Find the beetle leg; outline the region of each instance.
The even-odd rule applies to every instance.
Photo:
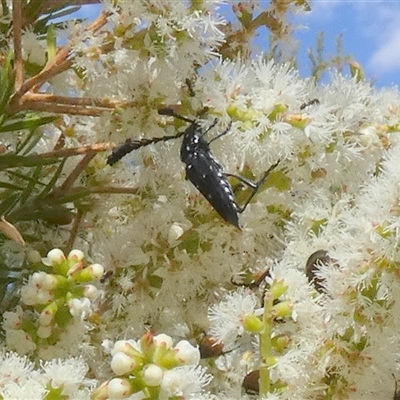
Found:
[[[247,207],[248,205],[256,194],[258,190],[262,185],[265,181],[272,170],[276,168],[280,161],[281,160],[277,160],[279,161],[274,164],[265,172],[263,176],[258,182],[254,182],[248,179],[241,176],[227,173],[224,173],[225,176],[228,176],[233,177],[239,180],[243,183],[249,186],[253,190],[251,194],[243,206],[239,206],[236,202],[237,212],[239,213],[243,213]]]
[[[258,185],[257,183],[253,182],[253,181],[243,177],[242,176],[228,173],[224,173],[225,176],[227,177],[231,177],[235,178],[248,186],[253,189],[257,189]]]

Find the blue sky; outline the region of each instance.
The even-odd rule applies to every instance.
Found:
[[[306,54],[306,47],[315,46],[315,38],[317,33],[323,30],[325,34],[326,54],[334,52],[337,35],[343,34],[344,53],[350,55],[363,66],[367,79],[372,80],[377,87],[400,85],[400,0],[385,1],[359,0],[352,1],[314,0],[311,12],[297,19],[304,27],[297,32],[296,36],[301,43],[300,54]],[[304,58],[300,63],[300,70],[306,71],[309,64]]]
[[[310,76],[310,62],[307,57],[307,47],[315,48],[317,33],[325,31],[325,57],[335,53],[337,36],[342,35],[343,39],[344,54],[352,56],[364,69],[366,79],[373,81],[375,87],[400,86],[400,0],[312,0],[312,11],[301,16],[296,16],[295,21],[298,27],[295,36],[299,43],[299,68],[302,76]],[[99,5],[84,6],[79,14],[93,18],[99,11]]]

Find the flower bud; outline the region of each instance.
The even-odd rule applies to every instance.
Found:
[[[40,326],[37,330],[37,334],[39,338],[45,339],[51,336],[52,332],[52,326],[50,325],[48,326]]]
[[[135,360],[124,353],[122,352],[117,352],[117,353],[113,355],[111,362],[111,368],[116,375],[123,375],[128,373],[132,371],[136,366]]]
[[[27,252],[27,258],[30,263],[34,264],[38,264],[40,263],[42,259],[40,253],[36,250],[32,250]]]
[[[78,262],[83,260],[84,258],[84,253],[80,250],[75,249],[71,250],[67,257],[69,261],[74,261]]]
[[[246,316],[243,322],[243,326],[246,331],[253,333],[260,333],[262,330],[264,326],[263,322],[257,317],[253,314]]]
[[[168,233],[168,242],[169,244],[173,243],[179,239],[184,233],[184,231],[182,227],[179,224],[175,223],[171,225],[171,226]]]
[[[185,365],[196,365],[199,363],[200,359],[200,353],[199,349],[191,345],[188,341],[184,340],[178,342],[174,348],[177,357],[180,362]]]
[[[78,262],[71,264],[68,269],[67,274],[69,277],[73,277],[75,281],[76,279],[76,275],[77,277],[82,270],[83,270],[84,266],[84,262],[82,261],[78,261]]]
[[[41,290],[37,292],[36,300],[36,304],[47,304],[54,300],[54,295],[52,292],[44,291],[46,290]]]
[[[91,396],[91,400],[105,400],[109,399],[108,392],[108,381],[104,382],[94,390]]]
[[[126,379],[115,378],[111,380],[110,381],[108,385],[108,397],[114,399],[124,399],[129,397],[132,393],[131,387],[129,381]]]
[[[282,301],[273,306],[273,312],[274,316],[283,318],[286,317],[290,316],[292,313],[293,307],[290,301]]]
[[[57,249],[52,249],[52,250],[48,252],[46,261],[50,262],[50,265],[53,266],[58,265],[62,263],[66,260],[64,253],[60,249],[56,248]],[[43,259],[44,264],[47,265],[49,265],[45,263]]]
[[[156,346],[162,346],[166,348],[166,349],[170,349],[172,346],[173,342],[171,337],[165,334],[160,334],[153,337],[153,341]]]
[[[104,272],[104,268],[99,264],[93,264],[80,270],[77,269],[72,272],[71,270],[71,276],[76,282],[81,283],[89,282],[91,281],[100,279],[103,276]]]
[[[364,76],[364,71],[360,64],[355,61],[350,61],[349,64],[351,76],[356,79],[357,82],[364,80],[365,74]]]
[[[38,321],[40,325],[45,326],[47,326],[53,324],[55,317],[56,311],[57,313],[58,308],[57,304],[54,302],[52,302],[41,311],[43,312],[40,313]]]
[[[144,374],[143,377],[146,384],[146,385],[151,386],[159,386],[161,383],[163,376],[163,370],[158,366],[154,364],[148,364],[144,370]]]
[[[87,298],[92,301],[96,300],[99,294],[99,291],[94,285],[88,284],[84,286],[84,296]]]
[[[94,280],[96,280],[102,278],[104,274],[104,267],[100,264],[96,263],[88,266],[87,268],[91,270],[92,278]]]
[[[273,297],[275,299],[279,298],[282,295],[286,292],[288,287],[287,286],[282,279],[280,280],[274,280],[273,284],[272,284],[269,292]]]
[[[135,341],[131,340],[120,340],[116,342],[115,343],[112,350],[111,351],[111,355],[113,355],[117,353],[118,352],[122,352],[131,357],[135,356],[139,356],[141,355],[140,351],[140,347]]]
[[[59,282],[57,277],[55,275],[51,274],[45,274],[42,281],[43,288],[49,291],[55,289],[57,286]]]

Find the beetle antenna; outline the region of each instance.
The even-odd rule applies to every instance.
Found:
[[[191,119],[187,118],[176,113],[174,111],[172,108],[163,108],[157,111],[161,115],[171,116],[179,119],[189,123],[194,123],[195,121]]]
[[[178,134],[169,136],[156,137],[151,139],[142,139],[136,140],[128,139],[121,145],[112,150],[112,153],[108,156],[107,160],[107,164],[111,166],[115,164],[125,156],[133,151],[146,146],[163,141],[164,142],[169,140],[176,139],[183,136],[184,132],[179,132]]]

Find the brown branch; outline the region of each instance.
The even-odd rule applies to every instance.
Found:
[[[24,75],[24,68],[22,54],[22,9],[21,0],[13,0],[13,11],[12,9],[13,17],[13,35],[14,47],[15,69],[15,91],[18,91],[21,87],[23,83]]]
[[[121,107],[126,106],[132,106],[137,103],[131,102],[123,102],[123,101],[105,98],[104,99],[90,98],[69,97],[52,95],[46,94],[27,93],[24,97],[28,100],[33,101],[42,101],[51,103],[64,104],[78,105],[95,106],[109,108]]]
[[[72,250],[75,240],[77,236],[80,223],[84,215],[83,211],[78,209],[78,211],[74,219],[73,226],[72,226],[68,240],[66,244],[66,253],[68,253]],[[91,193],[108,194],[137,194],[138,188],[111,187],[99,187],[97,188],[91,188],[90,191]]]
[[[48,61],[48,62],[42,71],[37,75],[29,80],[25,81],[24,87],[25,93],[29,90],[34,87],[42,84],[52,77],[68,69],[72,65],[72,61],[68,57],[70,54],[71,46],[66,46],[60,50],[55,57]],[[110,13],[102,12],[102,14],[86,29],[90,32],[94,33],[107,23],[107,18]]]
[[[106,142],[104,143],[99,143],[91,145],[74,148],[68,148],[56,150],[49,152],[36,155],[39,158],[48,158],[67,157],[81,155],[85,155],[85,154],[101,152],[111,150],[117,146],[113,143]]]
[[[18,108],[18,110],[27,109],[45,112],[60,114],[80,115],[87,116],[98,116],[102,115],[105,111],[109,111],[109,108],[100,108],[83,106],[62,105],[50,103],[40,103],[32,101],[22,103]]]
[[[132,107],[137,103],[130,101],[130,102],[112,99],[83,98],[59,96],[40,93],[34,93],[28,92],[22,97],[20,105],[12,110],[15,112],[22,108],[55,113],[60,113],[90,116],[98,116],[110,109],[114,109],[117,107]]]
[[[66,70],[72,65],[71,61],[66,59],[69,53],[69,48],[65,47],[48,63],[40,73],[24,82],[18,91],[15,92],[12,97],[10,102],[15,108],[15,104],[22,106],[21,101],[24,94],[34,87],[42,84],[52,77]],[[51,67],[47,66],[51,65]]]
[[[71,46],[66,46],[60,50],[55,57],[48,61],[48,62],[41,72],[35,76],[25,81],[17,91],[13,95],[10,101],[9,107],[9,112],[13,113],[20,110],[24,107],[23,101],[23,96],[30,90],[35,88],[37,89],[51,78],[70,68],[72,65],[72,61],[68,57],[70,56]],[[108,13],[103,12],[88,28],[88,31],[94,33],[99,29],[106,24]],[[19,0],[14,0],[15,2],[19,2]]]
[[[88,30],[94,33],[97,31],[107,23],[107,18],[112,14],[109,12],[102,12],[102,13],[88,28]]]
[[[48,61],[48,62],[42,71],[37,75],[29,80],[25,82],[24,88],[26,92],[33,87],[43,83],[52,77],[69,68],[72,64],[71,60],[67,59],[69,55],[71,50],[71,46],[66,46],[60,50],[55,57]],[[104,12],[86,29],[90,32],[94,33],[107,23],[107,18],[109,13]]]
[[[60,187],[55,190],[58,194],[67,192],[78,178],[82,172],[86,167],[91,160],[95,157],[96,153],[92,152],[86,154],[84,158],[79,162],[75,168]]]
[[[78,229],[81,221],[84,214],[82,210],[78,210],[78,211],[74,219],[73,225],[70,232],[70,235],[66,244],[66,253],[69,253],[73,248],[74,243],[78,233]]]
[[[93,187],[89,189],[91,193],[106,194],[135,194],[137,193],[139,189],[138,188],[124,187]]]

